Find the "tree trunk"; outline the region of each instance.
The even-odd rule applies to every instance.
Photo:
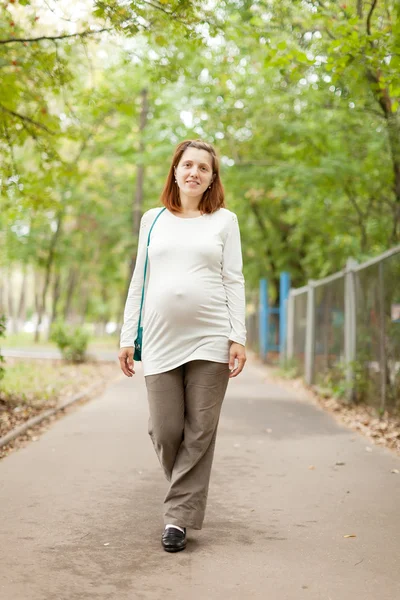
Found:
[[[396,112],[392,111],[393,100],[390,94],[389,89],[386,85],[382,85],[382,74],[379,69],[375,71],[370,68],[366,70],[366,76],[371,88],[371,90],[382,111],[386,121],[388,143],[391,157],[393,176],[393,192],[395,201],[393,207],[393,225],[391,239],[391,243],[397,243],[399,236],[398,230],[400,218],[400,120]],[[376,0],[372,1],[366,22],[366,32],[368,36],[372,36],[371,25],[372,16],[377,4]],[[374,42],[371,40],[371,48],[374,49]]]
[[[107,313],[102,316],[101,323],[101,331],[100,335],[105,335],[106,331],[106,326],[110,319],[110,314],[108,310]],[[102,295],[102,299],[105,306],[109,306],[108,302],[109,298],[108,290],[107,289],[105,284],[103,284],[101,293]]]
[[[143,162],[143,157],[145,149],[144,136],[144,132],[147,122],[147,117],[149,109],[148,102],[148,90],[144,88],[141,92],[142,103],[140,116],[139,129],[139,146],[137,168],[136,186],[132,212],[132,231],[134,239],[138,240],[139,234],[140,224],[143,208],[143,192],[145,169]],[[135,251],[132,255],[129,265],[127,284],[122,301],[122,312],[124,307],[130,283],[135,266],[137,253]]]
[[[73,295],[79,278],[79,272],[74,266],[69,273],[67,287],[66,300],[64,308],[64,313],[63,315],[64,321],[67,321],[69,317],[71,311],[71,307]]]
[[[38,343],[40,335],[39,330],[45,310],[45,306],[47,294],[50,282],[51,272],[54,260],[57,242],[60,236],[63,217],[63,209],[61,209],[57,215],[57,227],[51,239],[49,251],[45,267],[45,279],[40,301],[39,304],[38,320],[34,341]]]
[[[17,317],[18,329],[21,322],[23,323],[26,318],[26,299],[27,269],[26,265],[23,270],[23,277],[21,285],[20,294],[17,312]]]
[[[48,336],[48,340],[50,337],[50,333],[52,324],[56,320],[57,316],[57,308],[60,296],[60,279],[61,279],[59,270],[57,271],[54,278],[52,296],[52,310],[49,325]]]
[[[380,74],[374,74],[370,72],[369,75],[369,80],[372,84],[372,91],[382,110],[386,121],[387,127],[388,141],[391,154],[392,164],[394,179],[393,191],[395,196],[396,202],[400,204],[400,122],[396,113],[392,112],[392,100],[387,89],[388,88],[381,89],[380,84]]]
[[[144,168],[143,161],[143,157],[145,149],[144,136],[144,131],[146,126],[148,113],[149,109],[148,104],[148,92],[146,88],[141,91],[142,104],[140,116],[139,131],[139,146],[137,170],[136,188],[132,216],[132,231],[134,236],[138,236],[139,233],[140,221],[142,215],[143,203]]]
[[[16,323],[15,306],[14,301],[13,286],[12,271],[10,266],[7,275],[7,296],[8,312],[8,316],[11,322],[11,331],[14,335],[16,332]]]
[[[40,299],[41,279],[41,275],[39,271],[35,270],[34,275],[34,302],[36,318],[38,316],[40,308]],[[36,331],[35,329],[34,339],[36,342]]]
[[[0,269],[0,316],[6,313],[6,293],[4,280],[2,271]]]
[[[80,306],[80,325],[84,325],[89,305],[89,286],[85,285],[83,290],[81,291]]]

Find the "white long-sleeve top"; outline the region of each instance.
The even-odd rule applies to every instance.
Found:
[[[245,345],[246,339],[245,314],[245,288],[242,270],[242,258],[240,234],[237,216],[229,210],[222,208],[213,213],[193,218],[180,218],[167,209],[159,217],[151,233],[142,318],[143,332],[142,363],[145,376],[168,371],[192,360],[206,360],[228,364],[230,340]],[[120,341],[120,348],[134,345],[137,334],[147,241],[149,230],[161,207],[146,211],[141,221],[136,264],[128,292]]]

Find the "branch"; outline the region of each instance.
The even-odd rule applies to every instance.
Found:
[[[110,31],[114,29],[110,27],[108,28],[103,28],[99,30],[93,31],[86,31],[80,32],[73,34],[65,34],[57,36],[42,36],[35,38],[16,38],[8,39],[4,40],[0,39],[0,44],[6,44],[18,42],[18,43],[31,42],[36,42],[44,40],[56,40],[74,37],[85,37],[97,34],[106,31]]]
[[[7,108],[2,105],[0,105],[0,109],[9,114],[19,119],[24,122],[27,122],[37,127],[38,128],[43,130],[53,135],[56,133],[50,130],[44,125],[24,115],[22,115],[11,110]]]
[[[330,39],[335,40],[337,39],[328,29],[327,27],[324,27],[324,30],[328,35]]]
[[[368,216],[368,213],[364,213],[361,209],[356,200],[356,199],[348,185],[344,184],[344,190],[346,193],[348,198],[355,209],[358,216],[358,224],[360,229],[361,237],[361,247],[364,251],[367,245],[367,234],[365,225],[365,221]]]
[[[371,35],[371,20],[372,16],[377,4],[378,0],[373,0],[372,3],[370,10],[368,14],[367,20],[366,24],[367,30],[368,35]]]
[[[371,71],[367,69],[366,73],[367,77],[377,88],[372,90],[382,110],[384,118],[388,121],[392,113],[391,110],[391,99],[387,89],[380,89],[379,85],[380,81],[380,74],[376,74]]]
[[[185,27],[191,29],[190,24],[186,22],[177,16],[177,10],[171,11],[166,10],[165,8],[158,3],[156,4],[148,0],[143,0],[145,4],[152,7],[153,8],[162,12],[175,21],[180,23]]]
[[[18,172],[15,159],[14,151],[9,133],[8,129],[5,122],[3,124],[5,137],[7,141],[9,148],[11,159],[11,163],[13,171],[13,173],[17,173]]]
[[[254,214],[255,218],[264,239],[262,240],[266,242],[265,251],[264,249],[266,259],[269,267],[274,274],[277,273],[275,262],[273,259],[269,250],[267,241],[269,238],[268,232],[258,207],[253,201],[249,201],[250,208]]]
[[[49,2],[48,2],[45,0],[44,1],[44,2],[49,10],[54,14],[57,16],[58,19],[71,23],[72,23],[76,26],[77,22],[76,20],[69,19],[65,17],[56,15],[56,12],[55,9],[50,6]]]
[[[175,19],[175,17],[174,13],[167,10],[163,7],[158,4],[154,4],[154,3],[148,0],[143,0],[145,5],[151,6],[151,7],[161,11],[162,12],[169,16],[173,16]]]

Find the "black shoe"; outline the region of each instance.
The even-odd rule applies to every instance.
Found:
[[[170,527],[165,529],[162,536],[162,545],[164,549],[168,552],[177,552],[185,549],[186,545],[186,528],[184,528],[184,533],[179,530],[175,528]]]

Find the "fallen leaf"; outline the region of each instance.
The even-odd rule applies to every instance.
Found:
[[[399,470],[397,469],[393,469],[392,468],[391,473],[398,474],[399,474]]]
[[[385,434],[385,439],[389,440],[393,439],[393,440],[399,437],[400,437],[400,433],[399,431],[395,431],[390,433]]]
[[[354,537],[355,539],[356,535],[354,534],[347,534],[342,537],[347,538],[352,538]]]
[[[313,465],[309,465],[308,469],[313,470],[315,469],[315,466]]]

